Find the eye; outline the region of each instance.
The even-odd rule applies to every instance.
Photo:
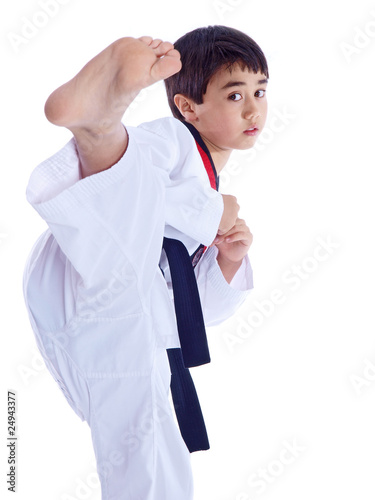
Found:
[[[230,101],[231,100],[235,101],[239,101],[242,97],[240,93],[235,93],[229,96]]]
[[[256,90],[255,96],[258,97],[265,97],[266,91],[267,90],[258,90],[257,92]]]

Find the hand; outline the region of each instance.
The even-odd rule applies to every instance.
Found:
[[[250,247],[253,241],[253,235],[243,219],[237,218],[234,226],[224,234],[220,235],[219,232],[213,243],[218,249],[218,255],[217,259],[220,265],[220,261],[229,264],[241,263],[243,259],[247,254]]]
[[[231,195],[222,195],[223,199],[224,207],[223,214],[220,222],[218,231],[218,235],[223,235],[228,232],[232,228],[233,228],[235,224],[238,217],[238,213],[240,208],[235,197]]]

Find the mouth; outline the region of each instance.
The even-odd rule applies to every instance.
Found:
[[[256,126],[252,126],[254,127],[251,127],[247,129],[243,132],[246,135],[251,136],[255,136],[258,132],[258,128]]]

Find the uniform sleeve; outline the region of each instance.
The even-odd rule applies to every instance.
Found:
[[[128,148],[125,154],[118,163],[109,169],[80,180],[79,173],[79,162],[74,139],[52,157],[38,166],[31,176],[27,189],[27,199],[47,223],[60,248],[82,279],[82,285],[86,288],[103,287],[114,273],[120,273],[123,279],[135,284],[137,293],[147,288],[142,276],[152,276],[159,257],[158,253],[163,231],[165,208],[165,172],[154,169],[140,153],[135,134],[130,132]]]
[[[79,161],[74,139],[53,156],[37,167],[32,174],[27,189],[27,199],[47,223],[59,246],[79,274],[85,287],[102,286],[114,272],[121,273],[124,279],[136,283],[138,294],[150,290],[150,280],[158,268],[167,215],[174,207],[174,196],[170,199],[169,193],[176,187],[181,196],[181,206],[186,215],[182,222],[172,217],[169,223],[177,225],[190,236],[205,241],[210,240],[220,220],[222,209],[221,195],[214,195],[205,187],[201,189],[198,177],[193,172],[178,182],[176,171],[182,168],[186,148],[178,142],[171,125],[169,138],[168,131],[163,124],[158,123],[146,127],[127,127],[129,138],[128,148],[123,157],[111,168],[85,178],[80,178]],[[202,223],[198,224],[193,210],[189,211],[189,193],[195,189],[199,194],[199,201],[192,207],[200,210]]]
[[[195,269],[202,307],[204,317],[206,326],[213,326],[219,324],[232,316],[246,299],[253,288],[253,273],[248,255],[244,258],[240,268],[229,285],[225,279],[217,262],[217,248],[214,246],[207,250],[197,265]]]
[[[154,164],[160,167],[167,164],[169,152],[167,146],[171,140],[176,146],[176,156],[172,159],[173,169],[169,169],[169,183],[166,190],[166,221],[165,236],[178,239],[183,242],[190,252],[201,244],[210,245],[216,236],[224,208],[222,195],[211,187],[206,171],[202,166],[202,161],[196,146],[195,141],[189,130],[178,120],[174,118],[166,118],[161,120],[141,125],[144,129],[157,134],[165,140],[158,148],[152,151]]]

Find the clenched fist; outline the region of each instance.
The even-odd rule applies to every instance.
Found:
[[[238,218],[234,226],[226,233],[217,237],[214,242],[218,249],[220,258],[223,258],[232,263],[241,262],[243,258],[248,252],[253,240],[253,236],[244,220]]]

